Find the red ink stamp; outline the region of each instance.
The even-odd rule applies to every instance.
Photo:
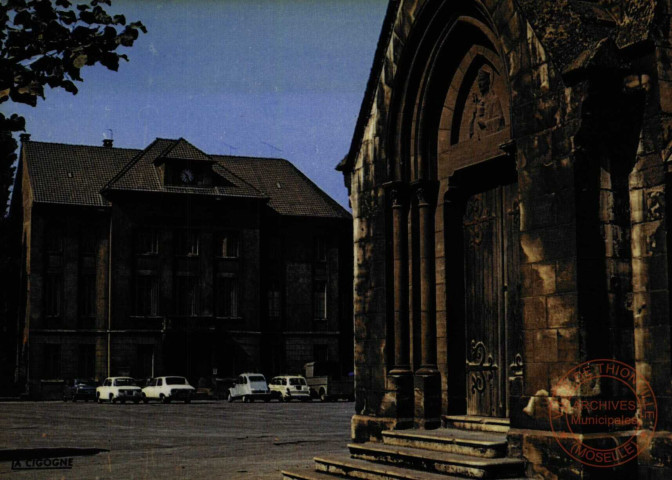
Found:
[[[580,364],[569,371],[554,385],[549,403],[549,412],[551,428],[559,445],[573,459],[587,466],[609,468],[624,464],[635,458],[649,446],[655,430],[658,412],[655,396],[649,382],[631,366],[619,361],[608,359],[598,359]]]

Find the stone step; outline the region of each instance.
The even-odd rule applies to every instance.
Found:
[[[500,458],[506,456],[507,450],[507,440],[505,434],[488,432],[469,431],[451,428],[442,428],[434,430],[398,430],[382,432],[383,444],[407,447],[487,458]]]
[[[368,480],[464,480],[464,477],[458,477],[450,475],[437,473],[432,473],[394,466],[374,463],[362,460],[355,459],[344,456],[340,457],[315,458],[316,468],[322,475],[329,474],[333,476],[329,477],[287,477],[287,480],[321,480],[341,478]]]
[[[393,446],[377,443],[367,443],[363,444],[350,444],[348,447],[353,458],[418,470],[433,473],[440,473],[471,478],[509,478],[523,475],[524,463],[521,459],[507,458],[487,458],[425,450],[413,448]]]
[[[487,432],[492,432],[507,433],[510,427],[510,421],[508,418],[486,417],[482,416],[462,415],[459,416],[445,415],[442,418],[444,426],[448,428],[453,428],[465,430],[473,430]]]
[[[290,471],[281,471],[282,479],[285,480],[334,480],[334,475],[327,473],[323,473],[315,470],[315,468],[311,468],[307,469],[297,469]]]

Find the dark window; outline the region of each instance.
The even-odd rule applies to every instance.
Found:
[[[95,274],[82,274],[80,278],[79,294],[80,298],[80,317],[85,318],[91,318],[96,316],[96,278]]]
[[[135,314],[145,316],[154,316],[158,315],[159,290],[159,286],[157,277],[153,275],[137,275],[136,278],[135,303]]]
[[[95,375],[95,345],[91,344],[87,344],[85,345],[79,345],[78,354],[78,376],[84,378],[93,378]]]
[[[141,229],[136,232],[135,253],[139,255],[156,255],[159,251],[159,237],[158,230],[154,229]]]
[[[195,316],[199,315],[200,309],[200,290],[198,284],[198,278],[194,276],[178,276],[176,279],[176,290],[175,295],[177,303],[177,314],[183,316]]]
[[[280,237],[270,237],[268,245],[268,259],[279,260],[282,256],[282,241]]]
[[[50,254],[62,254],[64,245],[64,231],[62,227],[58,226],[51,226],[47,228],[46,235],[46,242],[47,252]]]
[[[237,233],[233,232],[225,232],[220,234],[217,249],[218,256],[222,257],[231,258],[239,258],[239,238]]]
[[[313,345],[313,357],[315,362],[328,362],[329,358],[328,353],[328,345]]]
[[[197,256],[199,253],[199,241],[198,232],[191,230],[179,230],[177,234],[176,251],[176,255],[181,256]]]
[[[268,295],[268,314],[269,318],[277,318],[281,317],[281,293],[279,285],[277,282],[272,282],[269,288]]]
[[[97,250],[97,242],[96,231],[94,227],[87,226],[83,226],[80,232],[80,241],[79,250],[81,255],[95,255]]]
[[[238,317],[238,282],[236,277],[218,277],[217,281],[216,304],[216,315],[219,317]]]
[[[327,282],[323,281],[315,281],[314,298],[314,318],[317,320],[327,320]]]
[[[326,262],[327,258],[327,250],[326,239],[323,237],[315,237],[315,248],[314,252],[315,254],[315,260],[318,262]]]
[[[58,344],[44,344],[43,372],[42,379],[58,379],[60,376],[61,352],[61,346]]]
[[[45,312],[47,316],[55,317],[60,316],[61,312],[63,293],[63,288],[62,275],[59,273],[48,273],[46,278],[45,291]]]

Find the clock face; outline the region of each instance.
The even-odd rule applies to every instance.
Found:
[[[194,180],[194,176],[193,172],[189,169],[184,169],[180,174],[180,178],[183,183],[186,184],[191,184]]]

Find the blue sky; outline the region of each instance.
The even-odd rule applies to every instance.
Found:
[[[106,130],[112,129],[115,147],[144,148],[156,137],[171,138],[183,137],[207,153],[282,157],[291,161],[338,202],[347,207],[347,194],[341,175],[333,169],[348,150],[371,66],[386,7],[387,0],[147,0],[139,1],[113,0],[112,13],[124,13],[128,20],[141,20],[149,29],[131,49],[126,49],[130,62],[122,62],[118,72],[111,72],[99,66],[83,70],[83,79],[76,97],[59,90],[48,91],[37,108],[3,103],[3,112],[23,114],[27,121],[27,130],[34,140],[99,145]]]

